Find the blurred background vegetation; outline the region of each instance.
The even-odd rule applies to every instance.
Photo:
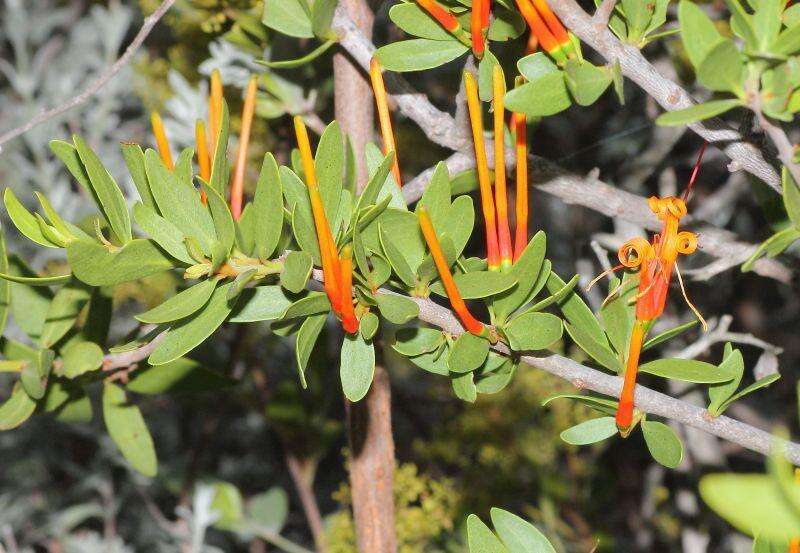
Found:
[[[323,351],[316,351],[309,391],[298,388],[291,349],[264,325],[224,330],[192,357],[230,376],[232,385],[220,392],[141,396],[141,404],[159,452],[159,476],[150,480],[129,471],[90,412],[74,414],[70,420],[38,417],[18,430],[0,433],[0,542],[6,551],[122,552],[127,551],[280,551],[279,533],[296,545],[315,547],[299,483],[313,481],[312,497],[324,519],[324,538],[331,553],[355,551],[355,541],[345,466],[347,455],[338,373]],[[639,437],[579,450],[558,440],[559,431],[587,417],[581,406],[563,401],[542,409],[543,399],[572,386],[528,367],[518,372],[508,389],[468,405],[454,398],[447,382],[411,366],[386,348],[382,356],[392,380],[398,534],[402,553],[463,551],[463,523],[468,512],[484,515],[495,505],[535,521],[561,551],[748,551],[749,541],[731,530],[703,505],[696,492],[698,478],[710,469],[761,470],[762,462],[756,455],[682,429],[689,450],[683,465],[671,473],[653,463]],[[289,116],[299,113],[326,123],[332,116],[331,53],[295,70],[266,70],[255,59],[291,59],[310,49],[304,42],[274,34],[260,24],[260,0],[179,0],[148,40],[140,56],[89,102],[7,144],[0,155],[0,183],[30,202],[34,190],[43,190],[66,220],[80,219],[87,205],[46,144],[79,131],[129,192],[118,142],[130,140],[150,145],[149,110],[160,109],[175,147],[192,144],[194,120],[204,114],[210,70],[220,68],[232,114],[239,112],[243,87],[252,72],[262,74],[251,152],[274,151],[280,162],[288,162],[291,146]],[[0,0],[0,126],[4,130],[25,122],[40,109],[63,103],[117,57],[159,1]],[[603,179],[638,194],[671,193],[685,181],[701,141],[681,130],[654,128],[654,103],[631,86],[623,108],[609,94],[589,108],[575,107],[534,127],[532,151],[581,174],[598,167]],[[735,268],[688,287],[703,313],[734,316],[734,330],[753,334],[783,348],[781,371],[792,372],[800,359],[798,290]],[[587,280],[600,270],[589,242],[640,230],[534,192],[531,197],[532,226],[548,231],[548,252],[562,274],[581,273]],[[694,205],[707,219],[757,243],[769,235],[770,197],[740,173],[730,174],[720,153],[709,151]],[[736,416],[766,429],[781,421],[795,430],[794,373],[733,410]],[[444,157],[412,124],[397,118],[404,173],[411,176]],[[163,276],[115,290],[115,308],[123,313],[158,304],[178,283]],[[461,68],[452,64],[410,78],[439,105],[451,108]],[[691,81],[677,40],[651,45],[645,53],[662,70]],[[387,24],[388,1],[377,10],[376,42],[382,43],[400,32]],[[748,368],[773,363],[764,350],[743,346]],[[28,259],[35,251],[12,231],[10,249]],[[241,510],[261,523],[257,530],[229,524]],[[118,338],[131,330],[121,315],[113,331]],[[39,251],[32,265],[59,264]],[[500,57],[515,55],[522,43],[500,50]],[[674,305],[668,320],[676,321],[683,315]],[[721,344],[706,353],[718,361]]]

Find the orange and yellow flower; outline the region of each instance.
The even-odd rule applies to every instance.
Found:
[[[468,46],[470,45],[470,37],[463,28],[455,16],[443,7],[435,0],[417,0],[417,4],[439,23],[442,27],[453,35],[461,42]]]
[[[536,43],[540,46],[559,63],[565,63],[569,55],[573,53],[573,49],[569,34],[547,4],[546,0],[515,0],[520,12],[530,28],[532,36],[536,38]],[[532,39],[528,42],[530,47]]]
[[[402,187],[402,183],[396,146],[389,109],[385,85],[383,78],[382,69],[381,65],[377,58],[372,58],[370,65],[370,76],[377,109],[379,122],[381,130],[384,155],[388,155],[390,151],[394,153],[394,159],[392,167],[392,171],[396,182],[398,186]]]
[[[340,320],[345,331],[352,334],[358,330],[359,322],[356,317],[352,299],[352,259],[350,247],[344,247],[340,258],[324,208],[323,201],[319,189],[314,161],[307,130],[301,116],[296,116],[293,120],[315,226],[319,247],[323,276],[323,287],[330,301],[332,310]]]
[[[487,337],[489,335],[487,327],[473,316],[466,305],[458,289],[449,266],[443,252],[431,220],[426,208],[421,206],[418,210],[418,218],[422,232],[436,266],[446,293],[454,311],[467,331],[475,335]]]

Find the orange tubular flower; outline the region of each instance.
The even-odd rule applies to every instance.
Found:
[[[546,0],[532,0],[534,6],[544,20],[555,39],[562,48],[567,48],[570,43],[569,35],[563,25],[557,17],[551,10]]]
[[[151,122],[152,128],[156,141],[157,148],[160,156],[165,165],[169,170],[173,170],[174,166],[169,144],[162,120],[158,112],[152,112],[151,117]]]
[[[483,124],[482,109],[474,76],[466,70],[464,74],[465,87],[471,123],[480,191],[481,195],[482,210],[484,217],[486,233],[488,266],[490,270],[499,270],[500,264],[495,208],[492,193],[488,166],[483,135]]]
[[[341,274],[332,236],[320,193],[318,187],[313,157],[307,132],[305,125],[300,116],[295,116],[294,124],[312,210],[319,246],[324,282],[324,288],[331,302],[333,310],[338,313],[340,305],[339,282]]]
[[[352,297],[352,277],[353,271],[351,246],[349,245],[343,248],[341,260],[341,296],[340,315],[343,327],[346,332],[353,334],[358,331],[359,326],[359,322],[356,317]]]
[[[384,155],[387,155],[390,151],[394,152],[394,159],[392,171],[398,186],[402,187],[402,183],[396,145],[389,110],[386,91],[382,73],[382,68],[378,59],[373,57],[370,64],[370,76],[378,114],[382,137]]]
[[[484,0],[482,8],[482,16],[481,25],[483,33],[487,34],[490,23],[491,9],[491,0]]]
[[[508,218],[508,214],[506,180],[504,130],[504,121],[505,111],[504,107],[505,83],[502,68],[498,65],[494,65],[492,74],[493,90],[494,155],[495,159],[495,201],[497,214],[498,232],[498,241],[501,260],[501,265],[505,268],[509,268],[513,260],[513,256],[510,229]]]
[[[790,540],[789,549],[789,553],[800,553],[800,538],[793,538]]]
[[[417,0],[417,4],[433,18],[446,30],[455,36],[461,42],[469,47],[471,41],[457,19],[448,11],[444,8],[435,0]]]
[[[562,46],[547,26],[545,22],[529,0],[515,0],[518,8],[531,29],[531,33],[535,36],[540,46],[549,54],[559,62],[566,62],[566,56],[562,48]]]
[[[479,60],[483,57],[485,50],[485,39],[483,31],[484,11],[488,12],[488,8],[486,5],[486,0],[473,0],[471,15],[471,40],[473,53]]]
[[[218,136],[220,132],[223,108],[223,93],[220,72],[216,69],[212,71],[210,81],[209,114],[210,149],[212,160],[216,151]]]
[[[443,253],[431,220],[426,208],[421,206],[418,211],[418,216],[421,229],[438,271],[447,295],[455,312],[468,332],[478,336],[487,336],[487,327],[471,314],[461,296]]]
[[[519,258],[527,245],[528,235],[528,173],[527,150],[527,130],[526,115],[519,113],[514,113],[512,117],[512,124],[514,128],[516,141],[515,147],[516,153],[516,223],[515,234],[514,263]]]
[[[195,127],[196,152],[199,168],[199,175],[205,182],[209,182],[211,177],[211,162],[208,150],[208,145],[205,128],[205,123],[201,120],[197,120]]]
[[[257,88],[257,76],[252,76],[249,82],[246,91],[242,114],[239,148],[235,170],[231,186],[230,197],[230,202],[231,212],[234,220],[239,220],[242,211],[243,195],[244,175],[246,167],[247,153],[255,108],[255,104]]]

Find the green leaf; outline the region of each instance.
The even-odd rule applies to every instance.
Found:
[[[205,306],[191,318],[172,327],[164,338],[149,357],[148,362],[152,365],[162,365],[185,355],[199,345],[215,331],[224,321],[230,313],[233,307],[227,298],[228,289],[232,286],[231,282],[216,288]]]
[[[722,366],[718,367],[709,363],[688,359],[660,359],[640,365],[639,372],[650,374],[664,378],[696,383],[718,383],[730,381],[735,375],[731,372],[724,372],[728,368]]]
[[[680,440],[673,430],[668,426],[660,422],[644,420],[641,424],[642,430],[647,447],[654,459],[662,465],[668,468],[675,468],[680,464],[683,454],[683,446]]]
[[[586,445],[602,441],[617,434],[618,430],[616,424],[615,418],[611,416],[607,416],[589,420],[578,424],[564,431],[559,435],[564,442],[574,445]]]
[[[233,531],[239,529],[241,525],[244,512],[242,498],[241,494],[237,488],[231,484],[226,482],[218,482],[214,484],[214,496],[210,506],[212,511],[218,514],[218,518],[214,521],[213,526],[223,530]]]
[[[282,286],[273,285],[271,286],[260,286],[244,290],[240,295],[235,309],[229,321],[235,323],[246,323],[262,321],[268,321],[280,319],[293,302],[291,298],[287,296]]]
[[[494,534],[480,519],[476,514],[470,514],[467,519],[467,532],[468,544],[470,553],[509,553],[508,550]]]
[[[43,287],[68,283],[72,278],[72,274],[43,277],[31,277],[0,273],[0,279],[10,282],[12,282],[34,287]]]
[[[32,241],[40,245],[51,248],[59,248],[60,246],[49,239],[43,233],[35,216],[30,213],[21,203],[16,197],[11,188],[7,187],[4,192],[4,203],[10,219],[16,228],[25,236]]]
[[[333,46],[338,44],[338,40],[334,38],[325,41],[307,54],[297,58],[281,60],[270,61],[254,60],[259,64],[272,69],[292,69],[300,67],[307,64],[321,56]]]
[[[226,197],[226,190],[229,180],[229,164],[227,158],[227,146],[229,131],[229,113],[227,104],[223,98],[222,105],[222,114],[220,127],[216,139],[216,147],[215,151],[211,153],[212,157],[212,169],[209,183],[211,187],[219,193],[221,197]],[[208,212],[199,202],[199,196],[194,189],[191,181],[188,180],[183,183],[185,188],[194,192],[193,200],[198,203],[192,203],[192,208],[196,209],[197,205],[200,205],[202,214],[207,216]],[[208,221],[200,221],[205,225]],[[165,216],[169,217],[169,213],[164,213]]]
[[[201,184],[206,193],[208,203],[211,213],[217,240],[221,243],[226,256],[230,253],[235,241],[235,227],[231,212],[228,207],[227,203],[220,194],[206,183]]]
[[[719,409],[713,414],[720,415],[732,404],[742,398],[760,389],[768,386],[780,379],[780,374],[774,373],[763,378],[744,388],[723,402]]]
[[[480,61],[478,67],[478,87],[480,100],[486,102],[491,102],[494,94],[493,87],[493,75],[494,67],[501,64],[490,50],[486,50],[483,57]]]
[[[679,110],[667,112],[659,116],[656,120],[656,124],[664,126],[672,126],[683,125],[711,118],[731,110],[743,104],[739,99],[723,99],[721,100],[715,100],[693,106]]]
[[[447,361],[447,366],[451,372],[460,374],[473,371],[479,368],[485,361],[489,352],[489,342],[485,339],[465,332],[459,336],[451,346]]]
[[[509,341],[510,348],[515,351],[533,351],[546,349],[561,338],[563,331],[562,321],[554,315],[547,313],[527,313],[514,318],[503,330]]]
[[[380,294],[375,298],[377,302],[381,315],[390,322],[396,324],[404,324],[419,316],[419,305],[412,300],[403,296],[391,294]]]
[[[400,3],[392,6],[389,11],[389,17],[395,25],[408,34],[420,38],[443,41],[454,41],[454,37],[429,15],[414,3]]]
[[[489,513],[495,529],[510,553],[556,553],[555,549],[546,537],[530,523],[507,511],[497,508],[492,508]]]
[[[311,254],[314,259],[315,264],[320,265],[321,263],[317,238],[307,189],[305,185],[295,173],[286,167],[281,167],[279,171],[281,177],[282,189],[289,211],[292,215],[291,219],[294,237],[301,249]]]
[[[345,397],[352,402],[356,402],[360,400],[367,394],[372,382],[375,366],[375,352],[372,344],[365,341],[360,334],[346,335],[341,349],[340,372],[342,387]]]
[[[768,51],[781,55],[791,55],[796,53],[800,48],[800,23],[796,23],[785,30],[776,38],[768,48]]]
[[[756,7],[752,20],[753,29],[759,40],[762,50],[767,51],[770,45],[776,38],[781,28],[781,15],[787,2],[780,0],[761,0]]]
[[[474,372],[467,372],[467,373],[456,375],[451,379],[451,385],[455,395],[458,398],[469,403],[474,403],[477,398],[477,389],[474,380]]]
[[[542,403],[542,407],[546,406],[553,401],[559,399],[572,399],[584,404],[591,408],[607,415],[614,416],[618,406],[618,401],[599,397],[567,393],[560,393],[547,397]]]
[[[689,0],[680,0],[678,11],[678,16],[684,48],[693,66],[697,68],[706,57],[711,50],[722,38],[714,23],[699,6]]]
[[[413,288],[416,283],[416,276],[409,265],[403,251],[399,249],[395,243],[396,239],[390,237],[381,224],[379,227],[379,234],[384,253],[394,272],[403,283],[409,288]]]
[[[378,316],[371,312],[366,312],[360,320],[359,331],[365,341],[370,341],[374,337],[378,329],[379,324],[379,320]]]
[[[37,404],[28,395],[23,389],[21,385],[17,384],[13,389],[10,397],[0,405],[0,430],[9,430],[17,427],[24,423],[34,412]]]
[[[192,286],[169,298],[158,306],[134,317],[139,321],[145,323],[158,324],[167,323],[179,320],[194,314],[206,304],[214,291],[218,281],[214,279],[206,279]]]
[[[40,336],[39,342],[42,347],[50,347],[64,337],[73,326],[81,311],[90,299],[90,290],[80,282],[73,280],[60,289],[56,294],[50,304]]]
[[[210,369],[193,360],[182,357],[171,362],[157,366],[151,366],[135,372],[133,377],[127,385],[128,390],[141,394],[152,395],[167,393],[196,393],[210,391],[216,391],[236,385],[235,381],[220,373]]]
[[[756,261],[766,254],[769,257],[774,257],[779,254],[800,238],[800,228],[792,227],[787,227],[772,236],[762,243],[751,256],[742,266],[742,271],[747,272],[751,270]]]
[[[567,321],[575,327],[579,327],[585,334],[604,347],[610,350],[607,346],[607,340],[604,332],[598,321],[590,309],[580,297],[577,292],[571,291],[563,300],[559,300],[559,306]],[[550,272],[548,276],[546,285],[551,294],[555,294],[564,289],[566,284],[555,272]]]
[[[62,357],[63,375],[70,379],[75,378],[87,372],[95,371],[101,367],[103,360],[103,352],[101,348],[95,344],[90,342],[82,342],[69,346]]]
[[[645,351],[673,338],[674,337],[695,326],[699,322],[695,319],[694,319],[686,323],[682,324],[660,333],[657,335],[647,340],[642,347],[642,351]]]
[[[282,186],[278,166],[272,154],[267,153],[264,157],[252,204],[253,232],[255,243],[255,253],[261,260],[266,260],[273,254],[280,239],[283,227],[283,197]]]
[[[700,496],[714,511],[739,530],[751,536],[758,535],[766,539],[786,542],[797,535],[797,530],[800,526],[800,517],[784,497],[776,481],[768,475],[756,474],[710,474],[702,478],[699,485]]]
[[[401,329],[395,335],[396,341],[392,346],[393,349],[402,355],[409,357],[431,352],[437,349],[444,341],[444,336],[441,330],[430,328],[414,327]]]
[[[796,228],[800,230],[800,189],[795,182],[787,168],[783,166],[782,173],[782,178],[783,202],[787,213],[790,219]]]
[[[432,223],[438,235],[444,232],[452,222],[449,217],[451,202],[451,188],[448,170],[445,162],[439,162],[436,166],[428,184],[421,198],[418,202],[415,211],[418,217],[421,208],[427,209],[429,215]]]
[[[542,117],[556,114],[570,107],[572,103],[568,92],[563,72],[555,72],[543,74],[534,80],[510,90],[505,97],[506,108],[510,111],[519,112],[531,117]]]
[[[312,351],[323,328],[327,319],[327,313],[307,317],[300,327],[296,339],[295,353],[297,364],[299,378],[303,389],[307,388],[307,382],[305,377],[305,373]]]
[[[294,302],[286,309],[281,318],[288,319],[321,313],[329,311],[331,307],[330,302],[326,294],[321,292],[311,292],[306,296]]]
[[[526,309],[525,313],[540,311],[545,308],[562,300],[572,293],[580,278],[580,275],[576,275],[560,289],[550,296],[532,305]],[[535,295],[536,288],[544,285],[545,284],[538,281],[534,286],[534,290],[527,298],[532,299]]]
[[[152,209],[156,209],[156,205],[150,187],[146,172],[145,166],[144,153],[138,144],[127,142],[123,142],[121,145],[122,152],[126,165],[139,194],[143,204]]]
[[[518,281],[516,286],[493,299],[492,306],[497,321],[505,321],[509,315],[523,305],[536,284],[543,265],[546,248],[546,235],[540,230],[530,241],[508,273]]]
[[[454,275],[454,279],[458,289],[464,299],[472,299],[483,298],[496,295],[509,289],[516,284],[516,279],[511,273],[503,273],[492,271],[473,271],[475,272],[463,273]],[[446,298],[446,293],[441,282],[437,282],[430,287],[430,291]]]
[[[0,276],[0,337],[4,333],[7,323],[11,300],[11,284],[8,280],[4,279]],[[5,236],[0,224],[0,275],[9,272],[9,266]]]
[[[117,385],[110,383],[105,383],[103,393],[103,412],[106,427],[110,436],[124,456],[134,469],[146,476],[155,476],[157,469],[157,460],[153,442],[144,420],[138,407],[128,402],[125,391]]]
[[[516,370],[517,366],[512,360],[503,356],[490,352],[484,365],[475,372],[475,383],[477,392],[483,394],[494,394],[503,390],[510,382]]]
[[[282,488],[274,487],[264,492],[256,495],[250,498],[246,507],[246,516],[249,523],[262,530],[266,529],[271,532],[279,533],[286,523],[289,511],[289,501],[286,493]]]
[[[161,214],[186,236],[191,237],[198,241],[203,252],[207,255],[211,253],[211,243],[216,237],[214,222],[209,211],[200,201],[200,196],[193,186],[180,181],[177,176],[166,168],[156,152],[150,149],[145,152],[145,165],[152,192]]]
[[[471,237],[474,227],[475,215],[472,198],[467,195],[463,195],[456,198],[450,207],[449,214],[450,223],[445,229],[443,233],[443,238],[450,238],[454,248],[453,253],[456,258],[460,257]]]
[[[731,28],[735,34],[744,40],[748,48],[752,50],[757,50],[759,42],[755,34],[752,23],[752,16],[745,11],[739,0],[725,0],[728,7],[731,13]]]
[[[700,83],[712,90],[730,92],[741,94],[743,89],[742,84],[744,69],[742,57],[733,40],[726,39],[717,43],[714,47],[706,56],[697,69],[697,76]]]
[[[331,38],[331,25],[338,0],[315,0],[311,8],[312,30],[315,36],[323,40]]]
[[[293,251],[288,254],[284,261],[284,265],[280,275],[280,282],[283,287],[290,292],[294,293],[298,293],[305,289],[306,284],[311,274],[312,266],[313,261],[311,255],[306,252],[299,252]]]
[[[95,196],[98,201],[98,205],[104,214],[114,234],[122,245],[126,244],[132,240],[130,217],[125,199],[120,189],[95,153],[87,145],[80,136],[74,134],[73,139],[76,149],[85,169]]]
[[[627,278],[625,282],[621,287],[618,279],[613,279],[608,288],[618,291],[611,298],[606,300],[600,310],[600,316],[603,326],[612,346],[619,355],[623,356],[627,352],[634,321],[635,301],[632,301],[638,292],[638,278]]]
[[[55,355],[53,351],[49,349],[39,349],[33,357],[32,362],[23,367],[20,374],[20,381],[26,393],[33,399],[38,400],[43,398],[46,392],[47,382],[49,376],[51,372]]]
[[[652,15],[652,11],[654,7],[652,3],[641,2],[640,0],[622,0],[622,8],[624,12],[628,35],[628,40],[635,44],[643,36]]]
[[[76,181],[81,185],[86,194],[94,199],[94,192],[84,165],[80,158],[74,145],[65,141],[57,140],[52,140],[49,144],[52,151],[62,162]]]
[[[375,54],[384,68],[389,71],[402,72],[417,71],[435,68],[451,61],[466,53],[469,48],[455,40],[446,42],[426,39],[413,39],[391,43],[378,49]]]
[[[505,41],[519,37],[525,30],[526,24],[522,17],[515,11],[507,10],[499,4],[494,10],[494,16],[491,20],[487,35],[487,39],[492,42]],[[491,54],[487,49],[485,55]]]
[[[559,69],[544,52],[538,52],[521,58],[517,62],[517,67],[520,73],[528,81],[534,81],[544,75],[552,73],[557,73]]]
[[[173,223],[157,214],[155,210],[141,203],[136,203],[133,208],[134,217],[136,222],[148,236],[170,255],[177,260],[190,265],[196,264],[194,259],[189,255],[184,241],[185,236]]]
[[[724,358],[719,368],[724,372],[733,375],[732,379],[725,383],[709,386],[708,392],[709,398],[709,402],[708,411],[713,414],[719,414],[722,404],[735,393],[739,386],[744,372],[744,361],[741,353],[738,349],[733,351],[731,344],[726,344]]]
[[[305,0],[265,0],[262,21],[265,25],[282,33],[291,36],[301,38],[312,38],[314,35],[312,29],[311,13]]]
[[[585,106],[592,105],[602,95],[612,82],[612,77],[611,73],[607,68],[595,66],[587,61],[580,61],[576,59],[569,59],[565,66],[565,75],[566,83],[572,96],[579,105]]]
[[[135,280],[174,268],[172,262],[152,241],[143,239],[134,239],[128,243],[116,252],[112,252],[105,246],[96,242],[84,240],[75,240],[67,246],[67,259],[76,278],[92,286],[108,286]]]
[[[621,371],[622,367],[621,361],[607,345],[605,338],[603,343],[598,342],[581,327],[575,326],[569,322],[565,322],[564,326],[570,336],[577,345],[592,358],[601,365],[616,373]]]
[[[337,232],[336,222],[339,218],[339,208],[343,185],[344,153],[342,133],[338,122],[334,121],[325,128],[320,140],[315,155],[315,167],[319,184],[319,188],[327,218],[331,226],[332,233],[336,236]]]

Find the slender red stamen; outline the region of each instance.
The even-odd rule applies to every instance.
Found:
[[[231,213],[235,221],[240,219],[243,203],[243,199],[244,177],[246,168],[247,154],[255,108],[256,95],[258,78],[254,75],[249,81],[246,91],[242,114],[240,137],[238,154],[233,178],[231,186],[230,197]]]
[[[495,209],[492,193],[487,159],[483,134],[483,122],[482,109],[474,76],[467,70],[464,75],[466,93],[473,137],[482,208],[485,224],[488,265],[490,270],[499,270],[500,262]]]
[[[173,161],[169,143],[162,120],[158,112],[152,112],[151,117],[151,122],[152,128],[156,141],[157,149],[164,164],[170,171],[174,169]]]
[[[458,289],[442,250],[426,207],[419,207],[418,216],[421,229],[438,271],[444,288],[454,311],[461,321],[465,329],[475,335],[482,336],[486,335],[486,327],[471,314],[464,301]]]
[[[515,132],[516,168],[516,192],[515,213],[516,217],[514,263],[519,258],[527,245],[528,239],[528,172],[527,149],[527,130],[526,115],[519,113],[514,113],[512,117]]]
[[[697,160],[693,168],[690,179],[685,190],[682,195],[682,198],[686,203],[698,175],[701,163],[707,147],[708,145],[708,141],[704,141],[699,153]]]
[[[377,58],[373,57],[370,64],[370,76],[377,108],[382,137],[384,155],[387,155],[390,151],[394,152],[394,161],[392,167],[392,171],[398,186],[402,187],[402,183],[399,165],[397,150],[389,110],[386,91],[383,77],[381,65]]]
[[[498,64],[493,67],[492,77],[493,89],[493,105],[495,176],[495,202],[497,215],[498,233],[498,241],[502,266],[510,267],[513,260],[513,255],[508,214],[505,159],[505,133],[504,118],[505,114],[504,97],[506,90],[502,68]]]

